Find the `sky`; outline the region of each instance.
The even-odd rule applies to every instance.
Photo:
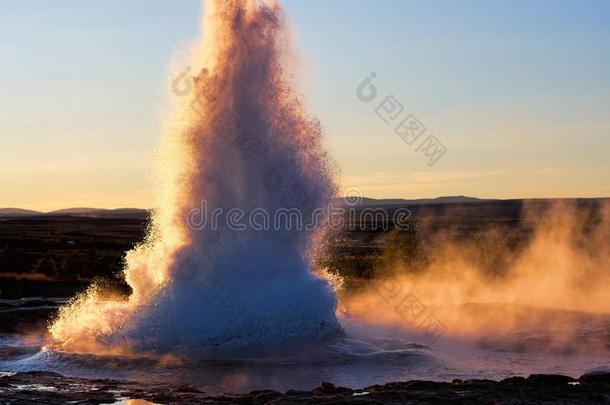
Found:
[[[341,189],[377,198],[418,198],[465,194],[485,198],[610,197],[610,2],[602,0],[485,1],[335,0],[283,0],[302,60],[300,84],[309,112],[319,118],[324,129],[324,142],[341,174]],[[199,37],[202,4],[196,0],[127,0],[85,1],[2,0],[0,18],[0,207],[17,207],[46,211],[69,207],[152,207],[151,157],[162,130],[163,112],[168,101],[168,68],[173,57]],[[394,132],[397,123],[412,114],[426,130],[411,146]],[[377,98],[366,103],[357,96],[357,88],[373,71]],[[425,151],[433,138],[445,153],[432,165]],[[401,104],[397,118],[382,114],[379,105],[390,100]]]

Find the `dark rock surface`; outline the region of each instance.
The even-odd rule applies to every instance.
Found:
[[[194,387],[186,385],[175,386],[159,384],[147,384],[110,380],[93,380],[63,376],[59,374],[46,372],[28,372],[0,377],[0,404],[30,404],[34,403],[55,404],[73,403],[88,404],[113,403],[122,399],[140,399],[161,404],[356,404],[573,404],[610,404],[610,374],[598,373],[585,375],[578,379],[559,375],[533,375],[527,378],[513,377],[498,382],[489,380],[456,380],[449,382],[409,381],[370,386],[359,390],[344,388],[325,382],[311,391],[291,391],[281,393],[270,390],[254,391],[248,394],[236,395],[209,396]]]
[[[0,334],[15,333],[19,333],[24,334],[30,332],[36,331],[40,332],[46,329],[49,319],[53,318],[59,309],[61,302],[48,300],[16,300],[15,302],[9,303],[3,303],[0,306]]]

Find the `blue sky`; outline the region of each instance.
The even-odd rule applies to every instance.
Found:
[[[326,132],[325,143],[341,169],[343,187],[357,187],[372,197],[427,197],[462,194],[502,198],[533,197],[610,196],[610,1],[462,1],[284,0],[304,64],[301,86],[311,112],[319,117]],[[160,131],[167,90],[167,71],[172,56],[199,36],[200,1],[74,1],[4,0],[0,21],[2,44],[0,56],[0,188],[0,206],[50,209],[82,205],[107,207],[151,205],[150,157]],[[356,86],[371,72],[377,73],[375,84],[381,95],[392,95],[448,148],[446,153],[434,166],[427,166],[426,157],[404,142],[374,113],[375,105],[362,103],[355,95]]]

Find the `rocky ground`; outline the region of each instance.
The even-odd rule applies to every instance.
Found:
[[[47,327],[49,320],[54,317],[57,312],[60,305],[67,301],[64,299],[51,299],[26,298],[18,300],[8,300],[0,301],[0,336],[7,334],[25,334],[31,332],[43,334]]]
[[[289,391],[282,393],[269,390],[253,392],[241,395],[210,396],[190,386],[148,385],[137,383],[109,380],[91,380],[67,377],[55,373],[41,372],[31,372],[0,376],[0,404],[93,404],[112,403],[128,399],[138,399],[160,404],[359,404],[579,404],[610,403],[610,373],[589,374],[576,379],[559,375],[532,375],[527,378],[514,377],[497,382],[488,380],[455,380],[449,383],[422,381],[399,382],[371,386],[358,390],[336,387],[329,383],[322,383],[312,391]]]

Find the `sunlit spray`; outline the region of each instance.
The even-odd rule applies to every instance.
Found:
[[[284,208],[297,209],[304,218],[332,202],[336,192],[333,171],[321,146],[321,131],[318,122],[307,115],[294,89],[289,70],[289,38],[284,32],[285,20],[279,4],[250,0],[215,0],[206,2],[204,21],[203,45],[194,50],[189,69],[183,69],[170,83],[177,112],[162,140],[157,161],[158,176],[157,205],[146,242],[126,255],[125,279],[134,292],[125,300],[107,297],[94,286],[63,309],[50,329],[54,340],[66,350],[97,351],[118,348],[125,350],[167,351],[220,347],[244,347],[323,339],[340,331],[335,315],[336,300],[330,282],[311,271],[311,255],[322,230],[287,227],[265,231],[229,227],[223,220],[213,229],[202,225],[201,207],[230,216],[234,207],[248,212],[256,209],[271,212]]]

